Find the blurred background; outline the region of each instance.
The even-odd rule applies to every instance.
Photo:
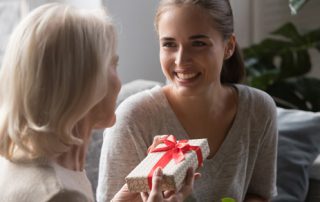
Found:
[[[238,42],[243,51],[247,72],[247,77],[245,82],[249,85],[262,89],[272,95],[279,106],[290,108],[297,108],[312,111],[320,111],[320,21],[320,0],[267,0],[263,1],[253,0],[230,0],[233,9],[235,20],[235,31]],[[60,0],[59,2],[67,3],[82,8],[92,8],[107,7],[114,19],[119,35],[119,44],[118,52],[120,57],[119,70],[120,79],[125,83],[138,79],[166,82],[162,74],[158,56],[158,44],[156,32],[154,31],[153,20],[158,1],[153,0]],[[5,50],[5,46],[12,31],[21,18],[37,6],[52,1],[48,0],[0,0],[0,65]]]

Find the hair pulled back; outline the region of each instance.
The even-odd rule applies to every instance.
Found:
[[[177,6],[192,5],[197,6],[203,9],[211,17],[212,21],[212,25],[223,37],[226,40],[230,38],[234,32],[234,27],[233,14],[229,0],[161,0],[158,7],[155,18],[155,27],[158,32],[158,25],[161,15],[173,6]],[[225,60],[223,66],[220,79],[221,79],[221,83],[239,83],[243,80],[244,74],[244,64],[239,48],[237,43],[233,55],[229,59]]]

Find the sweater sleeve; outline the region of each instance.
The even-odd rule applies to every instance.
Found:
[[[125,102],[121,105],[119,107],[116,114],[117,116],[117,120],[116,125],[109,129],[106,129],[104,133],[104,139],[100,157],[99,176],[97,190],[97,202],[109,202],[125,183],[125,178],[139,163],[146,155],[147,148],[148,146],[144,139],[138,134],[143,134],[143,121],[139,116],[142,113],[136,110],[141,110],[141,107],[131,106]]]
[[[261,113],[261,117],[260,123],[264,122],[264,126],[262,130],[262,135],[260,140],[259,149],[255,163],[254,168],[251,180],[248,189],[247,193],[252,194],[256,194],[262,197],[270,200],[274,196],[277,194],[276,183],[276,170],[277,148],[278,135],[277,122],[277,116],[276,107],[273,100],[269,96],[263,101],[263,116]]]

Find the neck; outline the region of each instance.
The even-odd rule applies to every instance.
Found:
[[[81,171],[84,169],[85,161],[86,156],[90,140],[92,128],[93,128],[89,121],[83,120],[77,124],[77,130],[75,130],[75,136],[83,140],[83,144],[79,145],[72,145],[68,152],[66,152],[55,158],[53,160],[61,166],[68,169],[76,171]]]
[[[175,87],[167,86],[164,90],[167,97],[172,107],[181,113],[192,114],[210,115],[215,114],[220,114],[221,110],[224,110],[230,97],[230,93],[231,89],[227,86],[217,85],[212,86],[205,92],[190,96],[186,95],[180,95],[174,90],[171,89]]]

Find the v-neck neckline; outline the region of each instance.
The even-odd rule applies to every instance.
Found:
[[[243,106],[244,102],[242,98],[242,93],[241,86],[235,84],[233,86],[237,92],[238,96],[238,104],[236,113],[232,125],[229,130],[221,145],[212,158],[208,159],[206,159],[208,163],[209,162],[219,162],[224,159],[223,158],[226,153],[225,152],[225,148],[234,141],[231,139],[236,138],[237,132],[233,130],[239,127],[240,117],[242,113],[243,109]],[[165,94],[162,90],[162,88],[158,89],[161,91],[162,96],[164,96],[165,103],[168,107],[168,113],[170,113],[170,116],[174,117],[173,120],[175,121],[174,125],[177,125],[180,129],[180,131],[183,131],[183,134],[172,134],[174,135],[179,139],[190,139],[185,129],[182,125],[177,116],[173,110]]]

